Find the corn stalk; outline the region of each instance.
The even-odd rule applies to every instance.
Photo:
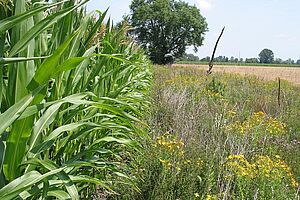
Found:
[[[119,28],[112,27],[109,19],[105,24],[104,20],[106,13],[86,13],[83,5],[89,1],[56,1],[49,3],[39,0],[26,1],[22,0],[16,0],[9,3],[9,8],[0,4],[1,15],[0,28],[0,101],[1,105],[0,128],[0,199],[56,197],[62,199],[70,198],[74,199],[87,198],[99,188],[101,192],[105,192],[116,179],[121,179],[126,183],[130,182],[130,178],[123,173],[129,158],[123,157],[139,146],[134,140],[144,133],[143,123],[140,119],[143,112],[147,107],[147,100],[145,95],[150,83],[149,63],[139,48],[126,36],[127,27],[125,23]]]

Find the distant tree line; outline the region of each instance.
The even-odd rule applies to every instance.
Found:
[[[202,61],[202,59],[200,60],[198,56],[195,55],[190,53],[191,54],[184,53],[182,56],[175,60],[180,61],[193,61],[197,62]]]
[[[290,58],[286,60],[284,60],[280,58],[274,58],[274,54],[272,50],[267,49],[263,49],[259,54],[257,58],[236,58],[233,56],[229,57],[223,56],[218,56],[214,58],[214,62],[229,63],[255,63],[274,64],[300,64],[300,59],[296,60],[296,61]],[[188,54],[186,53],[176,61],[187,61],[204,62],[208,62],[210,61],[210,57],[208,56],[201,59],[197,56],[193,54]]]

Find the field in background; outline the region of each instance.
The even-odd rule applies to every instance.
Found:
[[[237,66],[231,65],[233,66],[225,65],[216,65],[213,67],[213,71],[219,72],[236,73],[243,75],[254,75],[265,80],[275,80],[279,77],[280,78],[296,84],[300,84],[300,68],[298,67],[286,67],[256,66]],[[185,64],[175,64],[172,66],[185,66],[198,68],[203,69],[208,69],[208,65]]]
[[[214,62],[215,65],[230,66],[258,66],[275,67],[300,67],[300,65],[298,64],[279,64],[261,63],[256,63],[234,62]],[[181,64],[196,65],[208,65],[208,62],[196,61],[179,61],[175,63],[177,64]]]

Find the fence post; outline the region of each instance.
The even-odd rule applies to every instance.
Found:
[[[281,107],[281,100],[280,102],[281,94],[281,80],[278,76],[278,94],[277,98],[278,102],[278,106]]]

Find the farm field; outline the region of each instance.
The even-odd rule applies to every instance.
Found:
[[[278,78],[279,77],[292,83],[299,84],[300,84],[300,67],[283,67],[261,66],[240,66],[220,65],[215,65],[213,69],[214,71],[219,72],[237,73],[243,75],[254,75],[265,80],[274,80]],[[209,67],[206,65],[184,64],[174,64],[174,66],[183,66],[196,67],[202,69],[206,69]]]
[[[207,66],[175,65],[171,67],[152,64],[167,63],[163,52],[159,53],[162,59],[155,62],[151,59],[159,57],[146,55],[147,51],[130,36],[132,27],[127,20],[115,26],[107,11],[87,13],[85,6],[90,0],[66,1],[23,0],[0,1],[0,200],[23,199],[94,199],[113,200],[117,199],[132,200],[244,200],[248,199],[263,200],[300,199],[300,85],[298,68],[216,66],[211,75],[206,75]],[[188,20],[203,23],[198,25],[205,30],[207,25],[199,13],[199,20]],[[179,1],[176,7],[189,8],[186,3]],[[277,76],[283,79],[278,89]],[[191,10],[198,14],[198,9],[194,6]],[[185,11],[184,16],[194,16]],[[142,9],[142,18],[145,11],[150,9]],[[136,5],[140,5],[141,1],[135,1]]]
[[[152,105],[147,121],[149,125],[150,138],[142,140],[144,151],[137,155],[132,163],[136,168],[132,175],[137,178],[137,184],[140,190],[136,192],[130,188],[118,187],[117,191],[121,194],[120,199],[164,199],[168,200],[183,199],[202,199],[206,200],[229,199],[299,199],[300,163],[300,100],[299,94],[300,87],[286,81],[282,81],[282,91],[283,95],[278,106],[277,91],[277,81],[264,81],[254,76],[248,76],[219,72],[215,72],[209,76],[205,76],[205,70],[200,70],[193,67],[166,67],[156,66],[153,71],[154,75],[152,90]]]
[[[123,24],[116,28],[112,26],[111,20],[104,20],[107,12],[99,13],[95,18],[95,12],[86,13],[84,5],[89,1],[58,1],[54,3],[47,3],[43,1],[29,2],[19,0],[10,5],[13,12],[8,9],[4,11],[0,0],[0,187],[0,200],[25,199],[93,199],[95,194],[112,193],[112,182],[119,182],[132,185],[131,177],[126,176],[130,168],[127,164],[132,151],[138,150],[140,145],[136,142],[136,138],[142,137],[145,132],[145,124],[141,120],[141,116],[148,106],[148,93],[151,83],[150,63],[139,46],[134,43],[127,35],[128,26]]]

